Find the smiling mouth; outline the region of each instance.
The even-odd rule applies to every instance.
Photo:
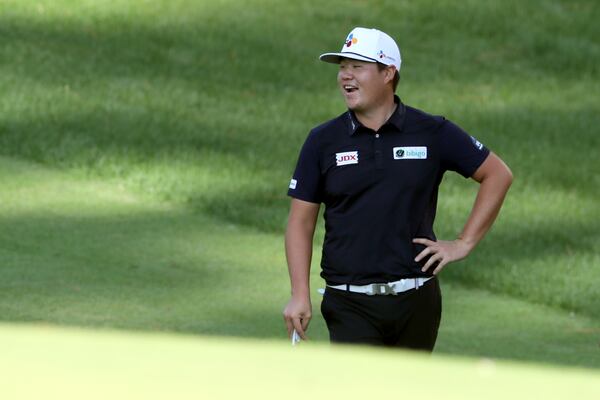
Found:
[[[356,86],[350,85],[344,85],[343,88],[345,92],[349,94],[350,93],[352,93],[359,90],[358,89]]]

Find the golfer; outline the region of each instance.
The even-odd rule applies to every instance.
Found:
[[[283,313],[289,335],[295,330],[304,340],[312,315],[309,281],[313,237],[320,205],[324,203],[325,235],[321,260],[322,276],[327,284],[321,308],[332,342],[364,344],[410,348],[431,352],[434,347],[441,318],[441,294],[437,276],[449,263],[465,258],[489,230],[499,211],[512,180],[511,172],[504,162],[476,139],[444,117],[431,115],[404,104],[395,93],[400,77],[401,56],[398,46],[390,36],[378,30],[357,27],[350,32],[338,53],[327,53],[320,56],[322,61],[339,65],[337,81],[348,110],[312,130],[302,147],[288,193],[292,198],[285,243],[292,295]],[[445,171],[454,171],[479,183],[476,200],[461,232],[454,240],[438,240],[433,230],[439,186]]]

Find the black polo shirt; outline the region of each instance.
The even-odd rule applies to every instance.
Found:
[[[303,145],[288,192],[288,196],[309,202],[325,204],[325,235],[321,262],[322,276],[328,284],[364,284],[393,281],[408,277],[429,276],[434,268],[425,273],[420,270],[425,260],[417,264],[414,259],[424,246],[411,243],[413,238],[423,237],[435,240],[433,229],[437,203],[438,187],[445,171],[453,170],[469,178],[488,156],[489,150],[453,123],[440,116],[433,116],[405,105],[395,96],[397,108],[387,122],[376,132],[360,124],[353,113],[349,111],[313,129]]]

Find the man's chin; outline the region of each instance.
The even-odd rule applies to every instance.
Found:
[[[349,110],[354,111],[360,110],[359,102],[346,99],[345,100],[346,105]]]

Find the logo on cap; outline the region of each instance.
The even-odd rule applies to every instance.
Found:
[[[380,59],[388,59],[394,61],[396,60],[394,58],[387,55],[382,51],[384,50],[380,50],[377,54],[378,55]]]
[[[356,44],[358,41],[358,39],[352,36],[354,35],[351,33],[346,40],[345,45],[347,46],[345,47],[349,47],[353,44]]]

